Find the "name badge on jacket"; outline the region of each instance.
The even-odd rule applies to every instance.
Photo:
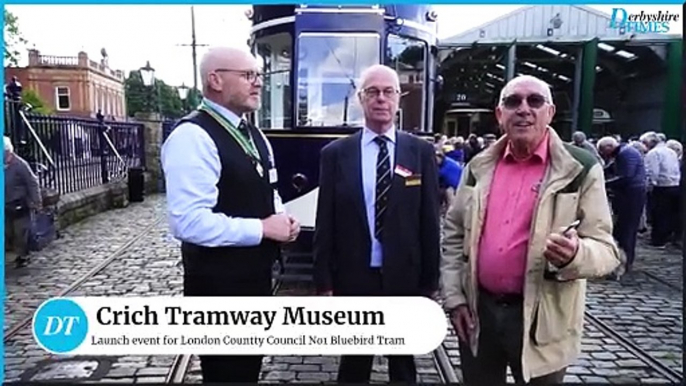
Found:
[[[420,186],[421,184],[421,174],[413,174],[405,179],[405,186]]]
[[[400,165],[396,165],[394,172],[398,175],[403,178],[406,178],[412,175],[412,172],[406,168]]]
[[[272,184],[276,183],[278,180],[278,176],[277,171],[275,168],[271,168],[269,171],[269,183]]]

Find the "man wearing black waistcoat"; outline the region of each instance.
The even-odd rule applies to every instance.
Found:
[[[315,268],[315,281],[319,294],[330,296],[433,296],[438,286],[440,250],[438,169],[432,144],[426,140],[395,130],[394,121],[401,92],[397,72],[385,66],[377,65],[366,70],[361,77],[359,97],[365,116],[364,128],[352,136],[334,141],[321,151],[320,184],[314,240]],[[342,356],[337,381],[363,383],[369,382],[374,356]],[[416,369],[413,356],[389,356],[389,376],[391,382],[416,383]]]
[[[213,48],[202,58],[200,69],[204,98],[198,109],[182,119],[163,145],[161,158],[165,176],[170,228],[175,237],[182,241],[181,249],[184,269],[184,296],[267,296],[271,294],[272,267],[280,252],[280,243],[294,241],[299,234],[299,222],[285,213],[276,188],[277,176],[270,144],[261,131],[245,120],[244,115],[256,110],[260,106],[261,74],[257,60],[248,52],[231,48]],[[262,356],[200,356],[203,382],[257,382],[261,368]]]

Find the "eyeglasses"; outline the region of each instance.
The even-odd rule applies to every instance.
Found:
[[[220,69],[215,69],[214,72],[227,72],[240,74],[242,76],[251,83],[254,83],[259,78],[261,79],[263,76],[263,74],[259,72],[248,70],[236,70],[232,69],[218,68]]]
[[[399,93],[399,91],[393,88],[387,88],[383,90],[380,90],[374,87],[372,87],[363,90],[364,95],[369,98],[374,98],[378,97],[382,94],[382,92],[385,97],[390,98]]]
[[[543,106],[547,101],[545,97],[539,94],[531,94],[525,97],[520,96],[522,95],[513,94],[503,98],[502,101],[504,107],[508,109],[514,109],[519,108],[523,101],[526,100],[528,106],[532,108],[537,109]]]

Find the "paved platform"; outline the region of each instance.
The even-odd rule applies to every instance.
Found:
[[[182,290],[182,271],[179,265],[180,254],[177,241],[170,237],[164,213],[164,196],[153,196],[126,208],[103,213],[65,230],[62,238],[35,255],[27,267],[6,270],[5,333],[15,333],[5,343],[5,381],[39,381],[43,380],[155,383],[164,381],[174,360],[173,356],[142,356],[75,358],[56,358],[41,350],[33,341],[29,325],[15,331],[15,327],[30,317],[37,306],[47,298],[58,295],[76,280],[109,259],[110,263],[94,276],[84,281],[71,295],[104,296],[179,296]],[[666,376],[631,347],[638,347],[640,351],[678,372],[682,369],[683,283],[681,250],[673,248],[662,249],[650,248],[641,238],[638,249],[635,271],[618,282],[601,280],[590,282],[588,289],[588,311],[601,326],[588,319],[583,338],[583,354],[569,370],[565,381],[589,383],[663,383]],[[335,380],[338,358],[315,356],[265,357],[261,380],[265,383],[331,382]],[[438,382],[436,367],[429,355],[416,358],[421,382]],[[460,363],[456,339],[452,333],[443,344],[458,375]],[[376,358],[372,380],[384,383],[387,379],[387,365],[385,358]],[[192,383],[200,382],[199,363],[193,358],[185,380]]]

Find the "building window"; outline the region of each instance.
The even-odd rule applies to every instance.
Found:
[[[70,93],[68,87],[56,87],[56,99],[57,103],[56,104],[57,110],[70,110]]]

